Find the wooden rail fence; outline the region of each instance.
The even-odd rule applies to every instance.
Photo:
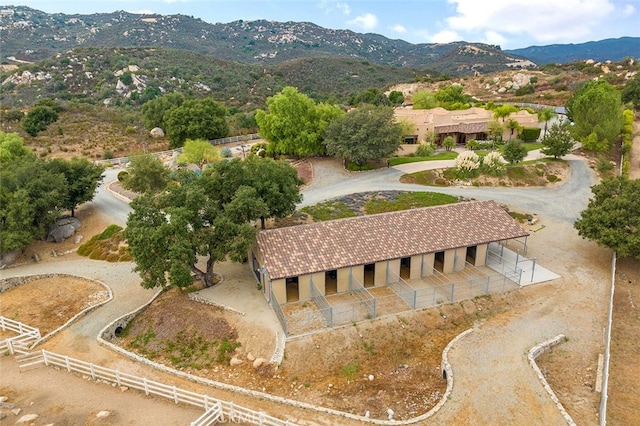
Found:
[[[43,364],[47,366],[52,366],[89,376],[94,380],[98,379],[144,392],[147,395],[159,396],[173,401],[177,404],[183,403],[205,409],[205,413],[193,422],[191,426],[201,426],[212,425],[218,422],[239,422],[263,426],[296,426],[292,423],[275,418],[264,413],[252,410],[221,400],[165,384],[79,360],[45,350],[24,354],[16,359],[21,370]]]
[[[0,355],[7,353],[7,352],[12,355],[17,354],[24,354],[28,352],[31,345],[41,338],[39,329],[31,327],[17,321],[12,320],[3,316],[0,316],[0,328],[4,331],[10,331],[18,334],[16,336],[0,341]]]

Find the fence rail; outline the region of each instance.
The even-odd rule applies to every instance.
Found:
[[[17,353],[22,354],[27,353],[30,346],[41,338],[39,329],[31,327],[17,321],[12,320],[3,316],[0,316],[0,328],[4,331],[9,331],[17,333],[18,335],[0,341],[0,355],[7,352],[12,355]]]
[[[294,426],[290,422],[281,420],[261,412],[254,411],[235,404],[183,389],[104,367],[45,350],[30,353],[27,357],[17,358],[20,369],[40,364],[62,368],[70,372],[75,372],[96,379],[104,380],[111,383],[142,391],[147,395],[159,396],[172,401],[177,404],[182,403],[205,409],[205,413],[191,424],[195,426],[211,425],[218,421],[241,422],[264,426]]]

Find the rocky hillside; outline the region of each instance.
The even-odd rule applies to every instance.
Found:
[[[640,37],[622,37],[615,39],[608,39],[577,44],[558,44],[543,46],[532,46],[525,48],[506,51],[510,54],[524,56],[541,65],[552,63],[564,63],[581,60],[591,60],[600,62],[613,61],[619,61],[627,57],[640,59]]]
[[[338,57],[364,60],[378,64],[421,69],[426,67],[457,75],[490,72],[511,67],[531,67],[536,65],[523,58],[501,51],[499,46],[461,42],[446,44],[413,44],[400,40],[392,40],[377,34],[361,34],[346,30],[332,30],[307,22],[239,21],[211,24],[189,16],[179,15],[138,15],[122,11],[106,14],[79,15],[51,14],[20,6],[4,8],[0,16],[0,38],[3,42],[2,51],[5,60],[33,61],[50,57],[54,54],[78,47],[158,47],[183,50],[210,55],[220,59],[248,64],[272,65],[303,58]]]

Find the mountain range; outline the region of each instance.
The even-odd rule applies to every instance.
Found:
[[[240,63],[272,65],[303,58],[344,57],[369,61],[373,63],[418,69],[428,68],[452,75],[467,75],[477,73],[486,73],[509,68],[526,68],[550,62],[564,62],[576,59],[618,60],[626,56],[640,57],[640,38],[613,39],[576,45],[537,46],[521,49],[502,51],[499,46],[467,42],[458,42],[442,44],[412,44],[402,40],[393,40],[377,34],[361,34],[346,30],[327,29],[309,22],[278,22],[261,20],[211,24],[190,16],[180,15],[140,15],[122,11],[88,15],[51,14],[22,6],[8,6],[0,10],[0,33],[3,60],[36,61],[76,47],[155,47],[190,51]]]

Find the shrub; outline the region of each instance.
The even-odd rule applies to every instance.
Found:
[[[129,175],[129,173],[128,172],[123,170],[118,173],[117,178],[119,182],[122,182],[128,179]]]
[[[474,176],[477,173],[481,163],[481,159],[475,152],[471,151],[464,151],[455,159],[456,173],[459,178],[466,178]]]
[[[506,168],[505,163],[502,157],[499,152],[493,151],[488,154],[484,157],[482,162],[484,171],[488,174],[493,176],[497,176],[501,175],[505,172]]]
[[[495,146],[495,142],[493,141],[478,141],[474,139],[473,139],[469,141],[468,141],[465,146],[468,150],[476,151],[477,150],[490,150],[494,148]]]
[[[520,137],[524,142],[528,142],[535,141],[539,138],[541,131],[542,130],[538,127],[524,127],[520,133]]]
[[[232,152],[230,148],[228,147],[222,147],[220,151],[221,155],[225,158],[229,158],[232,156]]]
[[[266,155],[267,143],[265,142],[258,142],[260,143],[253,144],[251,147],[251,153],[254,154],[264,157]]]
[[[416,156],[423,157],[428,157],[434,154],[436,149],[434,144],[430,143],[420,143],[416,150]]]
[[[114,156],[113,152],[109,150],[105,150],[103,154],[103,159],[105,160],[109,160],[114,158]]]

